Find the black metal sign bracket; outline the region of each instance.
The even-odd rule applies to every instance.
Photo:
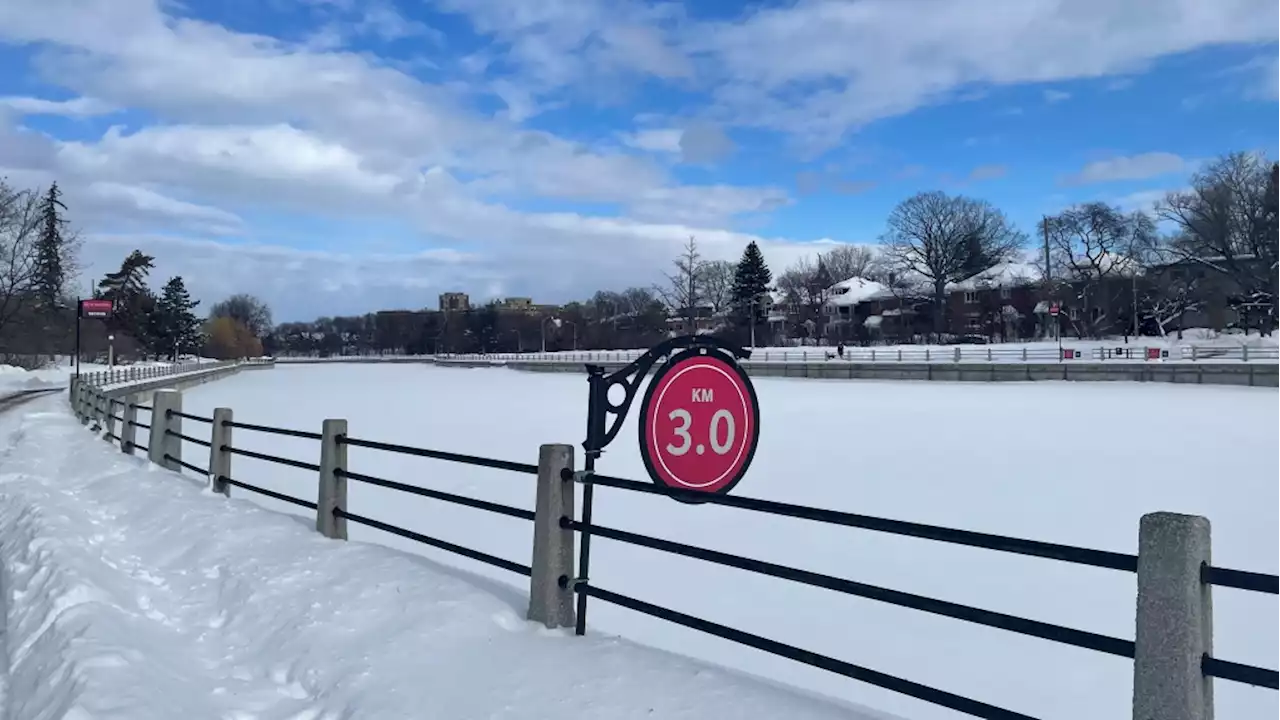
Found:
[[[656,363],[671,356],[675,351],[690,348],[701,348],[726,354],[737,360],[750,358],[751,351],[708,335],[687,335],[670,338],[651,348],[624,367],[606,375],[604,366],[587,364],[589,387],[587,437],[583,444],[588,469],[593,469],[594,461],[619,433],[644,378]],[[623,387],[623,396],[616,404],[610,396],[610,391],[615,387]]]

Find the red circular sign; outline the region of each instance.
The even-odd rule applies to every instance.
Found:
[[[759,431],[759,406],[753,386],[740,366],[718,352],[695,348],[677,355],[657,372],[649,384],[641,410],[639,431],[641,452],[650,476],[655,482],[672,488],[712,493],[727,493],[743,476],[755,453]]]

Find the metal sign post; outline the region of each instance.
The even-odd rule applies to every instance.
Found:
[[[589,388],[584,474],[594,473],[597,459],[620,432],[639,387],[651,368],[664,358],[669,359],[650,382],[643,404],[640,434],[641,452],[653,481],[673,490],[671,498],[694,504],[698,493],[727,493],[742,477],[753,458],[759,435],[759,407],[753,385],[736,360],[750,358],[750,351],[707,335],[674,337],[653,347],[626,366],[606,376],[603,366],[587,364]],[[577,578],[568,580],[572,584],[588,583],[591,533],[581,532]],[[576,635],[586,634],[587,593],[579,592],[576,599]],[[591,526],[594,485],[587,481],[583,490],[581,524]],[[623,390],[616,402],[609,395],[615,386]]]

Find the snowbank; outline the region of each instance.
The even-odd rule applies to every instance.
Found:
[[[120,454],[87,433],[65,410],[65,400],[51,397],[0,417],[0,573],[6,617],[7,677],[0,677],[10,720],[37,718],[160,720],[191,718],[323,720],[429,717],[453,720],[576,718],[746,719],[885,718],[669,654],[603,636],[573,638],[523,621],[524,596],[507,587],[383,547],[326,540],[292,517],[211,495],[191,481]]]

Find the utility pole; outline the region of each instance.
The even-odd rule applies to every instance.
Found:
[[[1042,224],[1043,246],[1045,269],[1045,282],[1044,293],[1046,302],[1051,302],[1052,288],[1051,266],[1049,236],[1049,220],[1048,216],[1042,216]],[[1060,320],[1058,316],[1053,316],[1055,321],[1053,330],[1054,334],[1060,338]]]

